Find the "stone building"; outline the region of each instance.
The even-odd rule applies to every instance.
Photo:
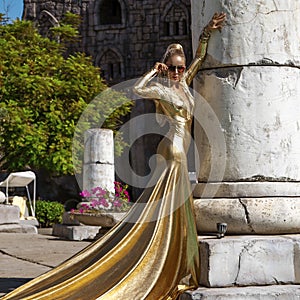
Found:
[[[34,20],[39,24],[40,32],[46,36],[50,27],[57,26],[65,13],[70,12],[81,15],[82,21],[80,31],[82,38],[81,42],[77,50],[82,51],[93,57],[95,65],[100,67],[104,77],[110,85],[140,76],[153,65],[155,61],[160,60],[168,44],[175,42],[179,42],[184,46],[188,61],[190,61],[192,51],[190,22],[190,0],[165,0],[161,1],[147,0],[138,1],[130,0],[56,0],[52,1],[38,0],[24,0],[24,7],[23,18],[27,20]]]

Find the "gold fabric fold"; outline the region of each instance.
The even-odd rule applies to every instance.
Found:
[[[186,165],[178,160],[167,161],[167,168],[158,172],[159,179],[154,187],[148,188],[126,217],[124,221],[115,226],[108,234],[53,270],[29,282],[7,295],[3,299],[97,299],[175,299],[180,291],[179,284],[184,277],[191,274],[191,287],[197,285],[199,265],[199,257],[196,230],[193,215]]]

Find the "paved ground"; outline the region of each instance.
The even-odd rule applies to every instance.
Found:
[[[39,234],[19,233],[0,233],[0,296],[1,296],[33,278],[53,268],[91,243],[88,241],[71,241],[58,238],[51,235],[51,230],[40,230]]]
[[[0,297],[8,292],[56,266],[90,244],[90,241],[73,241],[65,240],[52,236],[50,230],[39,230],[39,234],[19,233],[0,233]],[[203,298],[212,300],[223,299],[265,299],[300,300],[300,285],[276,285],[274,286],[265,286],[218,288],[199,288],[198,290],[185,293],[180,299],[185,300],[198,299]]]

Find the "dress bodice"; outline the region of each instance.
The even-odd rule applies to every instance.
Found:
[[[194,106],[194,99],[187,86],[184,81],[181,82],[183,94],[176,93],[173,88],[158,81],[153,81],[148,89],[142,86],[136,86],[135,91],[147,98],[153,97],[156,107],[156,118],[159,124],[163,127],[167,122],[169,126],[169,130],[158,148],[158,154],[162,155],[167,159],[175,159],[177,158],[181,160],[185,159],[185,155],[188,149],[190,142],[192,117]],[[151,76],[151,72],[146,76]],[[181,153],[179,158],[177,154]]]

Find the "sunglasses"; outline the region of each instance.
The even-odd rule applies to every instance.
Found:
[[[183,66],[177,66],[169,65],[168,67],[168,71],[172,72],[176,72],[177,71],[179,73],[183,73],[185,69],[185,67]]]

